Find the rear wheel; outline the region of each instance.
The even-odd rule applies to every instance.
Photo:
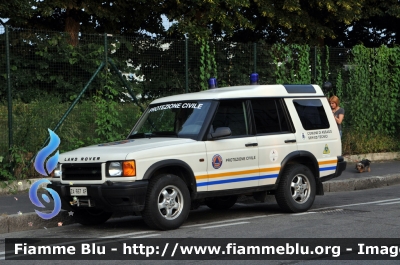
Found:
[[[275,195],[277,201],[280,208],[287,212],[302,212],[306,211],[311,208],[315,198],[316,190],[316,182],[314,177],[312,173],[309,168],[303,165],[297,164],[293,164],[287,166],[284,171],[281,179],[279,183],[278,188]]]
[[[99,225],[104,223],[111,217],[113,213],[109,212],[106,212],[100,209],[87,209],[83,208],[79,209],[80,208],[72,210],[73,216],[76,222],[81,224],[84,225]]]
[[[237,196],[224,196],[222,197],[214,197],[205,199],[205,204],[210,208],[216,210],[226,210],[231,208],[236,202],[238,198]]]
[[[191,205],[191,201],[189,191],[184,181],[176,175],[170,174],[164,174],[154,178],[150,182],[146,198],[146,204],[142,214],[143,218],[147,225],[154,229],[167,230],[179,228],[184,222],[188,216]]]

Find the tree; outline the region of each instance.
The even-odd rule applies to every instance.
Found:
[[[313,0],[309,1],[293,0],[248,0],[244,1],[236,0],[216,0],[212,1],[200,0],[190,1],[168,2],[168,9],[173,10],[167,13],[168,19],[177,21],[176,30],[188,33],[194,37],[207,35],[222,36],[229,40],[240,41],[257,41],[263,39],[271,43],[281,42],[319,45],[324,44],[325,39],[334,39],[339,34],[335,32],[335,27],[343,25],[349,25],[360,17],[364,0],[343,0],[339,1],[327,0]]]
[[[78,42],[78,36],[79,32],[90,33],[104,33],[128,35],[142,34],[144,31],[161,35],[164,30],[162,23],[160,10],[162,5],[157,0],[117,0],[113,1],[81,0],[45,0],[41,1],[21,0],[0,3],[0,17],[9,18],[7,24],[16,27],[32,28],[68,32],[70,36],[70,43],[75,46]],[[14,10],[18,10],[16,14]]]
[[[172,21],[176,21],[177,22],[174,27],[170,30],[170,33],[178,32],[182,34],[188,33],[191,38],[200,39],[216,35],[232,34],[235,28],[240,27],[252,29],[251,21],[240,11],[250,6],[250,0],[215,0],[211,1],[203,0],[193,0],[191,1],[165,1],[163,5],[163,9],[167,17]]]
[[[343,24],[348,25],[359,18],[363,0],[347,0],[339,1],[313,0],[309,1],[291,0],[282,1],[276,0],[264,0],[255,2],[253,8],[254,12],[249,11],[248,13],[254,16],[255,31],[261,36],[271,43],[279,42],[316,45],[324,45],[325,39],[335,39],[337,36],[336,28]],[[240,36],[241,30],[237,29],[238,34],[234,37]]]
[[[102,1],[92,0],[12,0],[0,2],[0,17],[9,19],[6,24],[16,27],[41,29],[68,32],[70,36],[70,43],[74,45],[78,43],[78,32],[85,33],[105,33],[136,36],[142,35],[148,32],[161,36],[169,36],[182,38],[185,33],[193,40],[216,38],[239,42],[255,42],[262,40],[268,43],[291,43],[315,45],[350,46],[361,43],[367,46],[374,47],[384,44],[392,44],[397,42],[397,36],[400,32],[400,3],[394,0],[211,0],[172,1],[160,0],[106,0]],[[166,15],[170,21],[177,21],[166,33],[162,23],[162,15]]]
[[[378,47],[382,45],[393,45],[399,42],[400,30],[400,3],[396,0],[366,0],[361,11],[362,17],[358,20],[354,21],[349,25],[345,27],[337,28],[338,37],[334,40],[329,41],[328,45],[335,46],[341,46],[352,47],[358,44],[362,44],[367,47]]]

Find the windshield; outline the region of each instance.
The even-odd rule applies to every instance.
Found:
[[[205,119],[210,108],[211,101],[192,101],[190,102],[171,102],[154,105],[150,105],[139,122],[134,129],[129,138],[158,137],[170,137],[193,138],[197,137],[203,125]]]

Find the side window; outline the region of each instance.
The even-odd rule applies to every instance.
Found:
[[[307,130],[326,129],[330,127],[324,108],[320,99],[304,99],[300,100],[293,100],[294,105],[301,121],[303,128]]]
[[[232,136],[248,135],[249,133],[248,121],[246,109],[245,101],[241,100],[227,100],[225,101],[221,101],[218,107],[217,112],[212,123],[211,131],[215,131],[219,127],[229,127],[232,132]]]
[[[255,99],[251,100],[252,106],[255,122],[257,134],[286,132],[289,131],[288,126],[283,110],[281,103],[279,99],[267,98],[262,99]]]

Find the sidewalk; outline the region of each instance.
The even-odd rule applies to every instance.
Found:
[[[374,154],[363,156],[356,156],[346,157],[347,167],[340,177],[323,183],[325,193],[329,192],[350,191],[374,188],[400,184],[400,154],[386,153],[386,155],[382,154]],[[48,203],[45,209],[40,209],[32,204],[27,191],[12,195],[0,195],[0,234],[11,232],[39,229],[54,227],[61,225],[73,224],[73,220],[66,211],[62,211],[55,217],[49,220],[42,219],[35,213],[35,209],[42,211],[52,210],[53,206],[52,202]],[[355,170],[355,162],[363,158],[371,159],[371,172],[359,173]],[[28,189],[31,184],[27,183],[23,183],[24,188]],[[380,159],[374,161],[374,156]],[[38,193],[38,197],[42,196]]]

